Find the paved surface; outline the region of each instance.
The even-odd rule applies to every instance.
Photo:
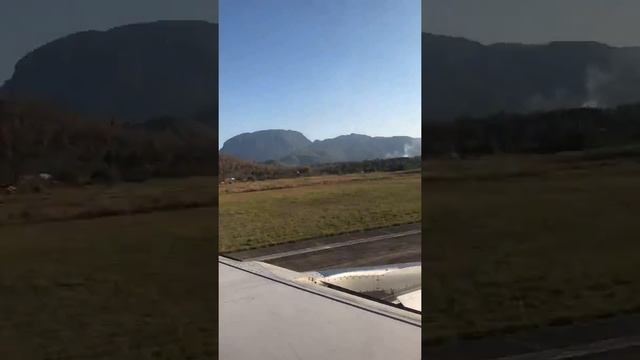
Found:
[[[421,223],[403,225],[368,231],[300,241],[265,248],[224,254],[232,258],[245,261],[258,260],[296,271],[307,271],[366,266],[372,266],[398,263],[417,262],[421,261],[421,246],[422,240]]]
[[[512,356],[501,357],[497,360],[557,360],[578,359],[591,358],[595,359],[608,358],[622,353],[631,354],[636,353],[640,346],[640,336],[635,337],[624,337],[604,340],[586,344],[576,345],[564,348],[539,351],[535,352]]]
[[[604,353],[588,356],[581,357],[580,360],[636,360],[640,359],[640,346],[632,347],[620,350],[612,351]]]
[[[581,360],[640,359],[640,314],[638,315],[622,315],[614,318],[597,320],[581,324],[545,328],[509,335],[498,336],[475,340],[467,340],[441,345],[423,345],[423,357],[427,359],[440,360],[490,360],[561,360],[576,359]]]

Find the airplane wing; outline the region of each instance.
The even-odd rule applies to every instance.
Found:
[[[311,359],[420,359],[421,349],[421,316],[419,311],[363,296],[337,285],[323,282],[324,275],[317,273],[300,273],[261,262],[240,262],[219,256],[219,359],[261,359],[266,360]],[[415,301],[415,290],[406,292],[398,298],[412,293]]]

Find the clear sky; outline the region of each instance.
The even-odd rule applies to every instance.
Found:
[[[421,61],[421,1],[416,0],[219,0],[220,110],[220,143],[237,134],[265,129],[288,129],[300,131],[312,140],[353,133],[381,136],[404,135],[420,137]]]
[[[434,33],[461,36],[486,43],[504,42],[545,43],[556,40],[582,40],[597,41],[616,46],[640,46],[640,1],[636,0],[423,0],[423,30]]]
[[[213,22],[217,22],[217,0],[51,0],[0,0],[0,85],[12,75],[15,63],[30,51],[55,39],[75,32],[87,30],[106,30],[112,27],[134,23],[162,20],[203,20]]]

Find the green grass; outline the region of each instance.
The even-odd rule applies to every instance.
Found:
[[[217,280],[215,207],[149,214],[38,224],[0,226],[0,334],[0,359],[53,359],[72,358],[111,359],[215,359],[217,350]]]
[[[640,310],[640,268],[638,258],[640,251],[640,164],[634,161],[596,162],[560,162],[555,158],[489,158],[429,165],[423,179],[423,193],[425,205],[424,261],[423,265],[425,310],[423,315],[426,337],[433,339],[496,332],[510,329],[560,323],[629,311]]]
[[[34,194],[0,195],[0,341],[0,359],[44,359],[79,358],[104,359],[215,359],[217,351],[217,220],[217,178],[209,177],[173,180],[156,180],[140,184],[119,184],[115,186],[56,187]]]
[[[323,177],[260,183],[263,190],[248,190],[244,192],[237,192],[232,189],[222,189],[220,196],[220,251],[225,252],[270,245],[312,237],[324,236],[372,228],[421,221],[420,173],[400,173],[395,174],[336,177]],[[284,183],[283,188],[273,185]]]
[[[123,183],[112,186],[104,186],[98,185],[83,187],[54,187],[46,190],[41,193],[6,195],[0,193],[0,224],[27,223],[70,220],[82,218],[96,218],[105,216],[126,215],[140,213],[149,213],[154,211],[216,206],[218,190],[217,177],[193,177],[195,178],[154,180],[143,183]]]
[[[220,189],[220,250],[229,251],[349,231],[421,220],[421,192],[424,204],[424,327],[429,339],[490,333],[565,322],[640,309],[640,267],[637,260],[640,252],[640,164],[631,158],[585,161],[582,157],[569,154],[555,157],[502,157],[426,162],[421,186],[419,174],[371,174],[279,180],[228,185]],[[0,358],[36,359],[74,357],[84,358],[187,359],[214,358],[216,334],[216,209],[217,183],[214,177],[77,189],[55,189],[48,193],[2,197],[0,216]],[[114,210],[114,214],[134,215],[72,220],[96,209]],[[22,209],[31,209],[31,218],[9,218],[8,214],[19,214]],[[166,211],[135,214],[160,209]]]
[[[218,187],[215,177],[174,180],[159,180],[141,184],[119,184],[113,187],[53,188],[39,194],[16,194],[0,198],[0,358],[14,359],[81,358],[106,359],[215,359],[217,343],[217,208]],[[234,184],[221,190],[226,236],[240,235],[234,244],[263,245],[267,243],[420,220],[420,174],[363,174],[340,177],[320,177],[278,180],[273,182]]]

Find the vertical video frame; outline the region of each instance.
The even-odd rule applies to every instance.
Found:
[[[221,359],[390,359],[420,359],[421,350],[421,265],[422,243],[421,172],[420,1],[272,0],[220,1],[219,233],[219,342]]]

